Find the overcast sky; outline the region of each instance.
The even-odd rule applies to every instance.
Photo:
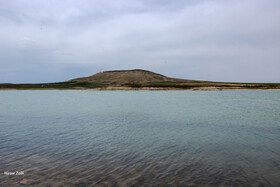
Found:
[[[23,83],[50,82],[63,81],[82,76],[88,76],[101,71],[120,69],[146,69],[172,77],[201,80],[244,82],[280,82],[280,0],[274,0],[27,0],[0,0],[0,82]]]

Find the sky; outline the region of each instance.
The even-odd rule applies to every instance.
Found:
[[[0,0],[0,83],[26,83],[57,82],[91,75],[101,71],[125,69],[145,69],[171,77],[198,80],[239,82],[280,82],[280,0],[274,0],[77,0]]]

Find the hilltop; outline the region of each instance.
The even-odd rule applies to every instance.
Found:
[[[106,71],[102,72],[86,77],[78,78],[63,82],[52,83],[32,84],[0,84],[0,89],[80,89],[103,90],[179,90],[186,89],[201,90],[242,89],[280,89],[280,83],[238,83],[216,82],[202,81],[182,79],[172,78],[156,73],[150,71],[138,69],[134,69],[132,70],[122,70]]]

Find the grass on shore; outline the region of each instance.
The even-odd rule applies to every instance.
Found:
[[[234,83],[212,82],[208,82],[186,83],[162,82],[142,83],[138,83],[124,84],[118,85],[110,83],[92,82],[82,82],[68,81],[66,82],[49,83],[33,84],[0,84],[0,89],[57,89],[88,89],[105,88],[109,86],[115,87],[117,86],[122,87],[135,88],[140,89],[144,87],[157,88],[163,88],[185,89],[192,89],[204,87],[214,87],[218,89],[221,88],[238,88],[243,89],[241,88],[248,89],[280,89],[280,83]]]

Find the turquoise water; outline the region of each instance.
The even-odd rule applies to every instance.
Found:
[[[280,90],[272,90],[196,91],[50,91],[0,91],[0,186],[22,186],[18,183],[25,178],[28,186],[158,186],[280,186]],[[24,171],[24,175],[3,175],[7,172]]]

